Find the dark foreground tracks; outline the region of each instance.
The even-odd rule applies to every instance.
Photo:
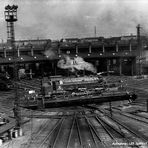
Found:
[[[62,118],[60,114],[60,119],[44,119],[42,126],[40,126],[39,130],[35,132],[27,146],[29,148],[96,148],[100,147],[102,148],[104,147],[111,148],[115,147],[115,145],[120,148],[124,145],[130,147],[141,147],[141,145],[146,143],[148,139],[146,135],[142,135],[142,133],[138,131],[138,132],[133,128],[128,126],[126,123],[122,122],[118,119],[115,117],[111,117],[108,111],[104,111],[97,109],[92,111],[93,110],[87,111],[89,110],[74,111],[72,115],[70,116],[66,116],[64,112]],[[120,144],[118,145],[115,144]]]

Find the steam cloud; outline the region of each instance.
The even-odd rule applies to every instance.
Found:
[[[63,58],[60,60],[59,60],[57,65],[59,68],[66,69],[70,70],[71,72],[75,72],[75,70],[85,70],[90,71],[94,73],[98,72],[96,70],[96,69],[92,64],[87,62],[82,59],[84,58],[77,56],[79,57],[74,57],[73,59],[70,57],[65,55],[64,58]]]
[[[53,48],[51,46],[49,49],[44,52],[44,55],[48,56],[47,57],[47,58],[52,59],[54,59],[56,55],[56,54]]]
[[[71,72],[75,72],[75,70],[85,70],[93,72],[91,73],[96,73],[97,71],[96,69],[92,64],[85,61],[84,60],[83,58],[78,56],[78,57],[71,58],[70,56],[66,55],[63,54],[61,57],[62,58],[58,61],[57,66],[62,69],[67,69],[71,71]],[[50,59],[54,59],[56,56],[56,50],[54,50],[54,49],[51,45],[51,47],[43,53]]]

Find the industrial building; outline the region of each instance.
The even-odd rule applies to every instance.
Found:
[[[71,58],[77,57],[81,57],[87,62],[92,63],[95,68],[96,68],[96,72],[108,71],[113,71],[117,75],[139,75],[148,73],[147,58],[147,48],[148,50],[147,42],[148,40],[146,36],[142,36],[140,32],[140,23],[137,27],[137,35],[133,35],[107,38],[102,37],[74,38],[68,38],[55,41],[48,39],[26,40],[15,40],[14,24],[17,20],[17,10],[18,6],[12,5],[14,6],[5,6],[5,19],[7,23],[7,43],[0,43],[0,72],[6,72],[13,77],[17,77],[17,71],[20,69],[24,69],[26,73],[31,74],[35,76],[52,75],[57,75],[65,73],[67,75],[69,75],[69,70],[65,69],[65,70],[58,67],[58,62],[63,56],[67,56]],[[83,74],[87,74],[89,72],[84,69],[82,71]]]
[[[68,70],[64,70],[57,67],[57,63],[63,54],[72,57],[80,56],[86,61],[91,63],[97,68],[97,72],[106,71],[114,71],[115,74],[120,75],[130,75],[147,74],[148,70],[147,59],[147,51],[148,49],[146,36],[140,36],[140,25],[137,29],[137,35],[133,35],[107,38],[102,37],[80,38],[81,39],[75,38],[68,38],[55,41],[48,39],[24,40],[15,40],[15,46],[17,54],[17,58],[18,68],[24,68],[29,74],[30,70],[35,76],[40,76],[43,74],[58,75],[62,73],[69,74]],[[0,43],[0,72],[7,71],[11,76],[13,73],[13,51],[11,45],[9,37],[6,43]],[[49,50],[54,53],[50,56],[46,55],[45,52]],[[85,73],[85,71],[82,72]]]

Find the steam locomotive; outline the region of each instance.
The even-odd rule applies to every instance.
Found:
[[[117,101],[126,100],[134,100],[138,97],[132,92],[128,92],[124,86],[123,85],[122,81],[112,82],[108,82],[105,77],[104,77],[99,74],[98,75],[88,76],[71,77],[53,76],[47,77],[42,79],[42,85],[41,94],[36,97],[33,101],[29,100],[27,100],[27,107],[36,108],[39,106],[46,107],[52,107],[69,106],[73,106],[89,104],[97,104],[105,102]]]

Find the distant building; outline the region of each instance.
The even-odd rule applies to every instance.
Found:
[[[39,40],[41,39],[33,40],[23,40],[15,41],[15,45],[17,50],[17,59],[19,68],[24,68],[28,73],[31,69],[35,76],[50,75],[59,75],[64,73],[68,75],[68,70],[63,70],[57,67],[58,62],[61,58],[63,54],[71,57],[78,56],[82,57],[86,61],[91,63],[97,68],[97,72],[106,71],[113,71],[119,75],[134,75],[139,74],[140,69],[143,74],[148,74],[148,40],[146,36],[141,36],[141,40],[140,45],[137,39],[137,35],[129,35],[131,36],[126,36],[106,38],[102,37],[88,38],[74,38],[62,39],[59,41],[53,41],[49,39]],[[0,43],[0,72],[6,71],[13,76],[13,53],[12,48],[7,45],[7,43]],[[52,50],[53,54],[53,58],[52,58],[44,53],[48,50]]]

